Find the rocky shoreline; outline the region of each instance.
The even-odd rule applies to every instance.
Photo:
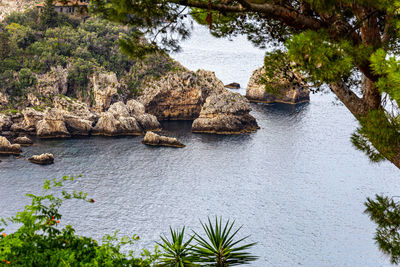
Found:
[[[213,72],[202,70],[195,72],[189,71],[180,65],[180,71],[172,71],[157,79],[153,79],[146,83],[141,90],[139,95],[130,99],[125,99],[118,93],[121,83],[113,73],[94,73],[90,79],[94,99],[90,100],[72,98],[65,95],[66,81],[63,69],[58,67],[53,69],[53,74],[45,75],[38,83],[36,94],[30,92],[29,102],[26,108],[13,114],[3,112],[0,116],[0,135],[15,138],[25,136],[34,136],[42,139],[51,138],[68,138],[74,136],[106,136],[143,135],[149,131],[161,131],[160,121],[167,120],[193,120],[193,132],[198,132],[222,134],[237,134],[255,131],[258,127],[256,120],[250,114],[251,109],[248,101],[244,96],[227,90]],[[41,101],[42,97],[37,97],[38,93],[45,96],[46,102]],[[2,96],[7,103],[7,94]]]

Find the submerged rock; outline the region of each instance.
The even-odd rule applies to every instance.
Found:
[[[23,137],[18,137],[14,139],[14,143],[18,144],[22,146],[29,146],[33,145],[33,142],[29,137],[25,136],[21,136]]]
[[[148,131],[142,141],[143,144],[155,146],[163,146],[181,148],[186,146],[183,144],[175,138],[161,136],[150,131]]]
[[[34,155],[28,159],[29,161],[33,163],[42,165],[46,165],[54,163],[54,158],[53,154],[47,153],[39,155]]]
[[[2,136],[0,136],[0,154],[7,155],[18,155],[22,153],[21,148],[19,144],[11,144],[8,139]]]
[[[246,97],[250,102],[273,103],[298,104],[310,101],[309,94],[309,90],[305,88],[307,86],[303,78],[299,74],[295,73],[291,73],[293,80],[297,80],[297,83],[292,83],[283,78],[276,85],[277,93],[275,94],[267,93],[265,85],[260,82],[261,77],[265,74],[265,70],[263,67],[254,71],[249,81],[246,91]]]
[[[255,131],[259,128],[254,117],[249,114],[251,110],[248,100],[243,96],[237,93],[227,91],[222,94],[217,95],[213,95],[207,98],[206,102],[203,107],[199,117],[193,123],[192,128],[192,132],[201,133],[230,134],[241,134]]]

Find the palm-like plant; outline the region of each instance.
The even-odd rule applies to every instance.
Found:
[[[164,250],[161,259],[162,266],[169,266],[180,267],[193,266],[192,261],[192,256],[191,251],[192,247],[190,244],[194,237],[195,236],[191,236],[188,241],[184,242],[184,238],[185,226],[180,231],[174,230],[170,227],[171,238],[171,242],[165,235],[160,237],[164,243],[161,244],[157,242],[157,244],[161,246]]]
[[[244,245],[237,245],[249,237],[249,235],[236,241],[234,239],[236,235],[242,227],[242,226],[233,232],[231,232],[235,222],[230,223],[228,219],[223,228],[222,223],[222,218],[218,219],[216,216],[214,226],[209,217],[208,220],[208,224],[201,224],[208,238],[208,241],[195,232],[195,239],[198,243],[198,246],[193,247],[194,261],[201,263],[203,265],[223,267],[249,263],[256,260],[258,257],[252,255],[246,251],[257,243],[251,243]]]

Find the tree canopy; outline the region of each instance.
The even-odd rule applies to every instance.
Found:
[[[388,160],[400,168],[400,129],[398,113],[398,104],[400,100],[400,85],[399,62],[396,56],[399,52],[400,1],[384,0],[195,0],[92,0],[92,10],[110,20],[131,26],[136,30],[130,37],[119,41],[125,52],[132,55],[149,52],[159,49],[179,51],[179,41],[190,37],[193,19],[208,26],[212,35],[220,37],[231,37],[239,34],[246,35],[250,41],[260,48],[271,44],[275,45],[277,55],[269,53],[265,61],[266,68],[274,62],[282,49],[287,55],[287,60],[296,63],[296,69],[302,72],[316,91],[328,87],[360,122],[360,126],[352,136],[352,141],[355,147],[363,151],[374,161]],[[144,34],[150,42],[137,42]]]

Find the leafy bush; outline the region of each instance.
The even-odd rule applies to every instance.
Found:
[[[21,224],[21,226],[16,232],[9,234],[4,233],[5,228],[0,228],[3,233],[0,237],[0,258],[1,262],[12,264],[12,266],[152,266],[158,257],[157,247],[154,254],[144,250],[141,257],[135,257],[133,250],[126,253],[120,252],[123,246],[130,245],[138,240],[138,236],[127,237],[117,240],[116,233],[113,235],[106,235],[100,243],[92,238],[76,235],[73,227],[69,224],[63,228],[59,226],[62,216],[58,211],[64,201],[74,199],[81,200],[93,203],[94,199],[88,199],[85,193],[76,191],[70,192],[62,191],[60,195],[48,194],[49,190],[62,186],[64,182],[73,181],[74,177],[65,176],[60,180],[46,180],[43,188],[44,194],[39,196],[31,194],[26,194],[31,200],[31,204],[26,206],[24,210],[18,213],[13,217],[1,220],[3,226],[7,226],[8,223]]]

